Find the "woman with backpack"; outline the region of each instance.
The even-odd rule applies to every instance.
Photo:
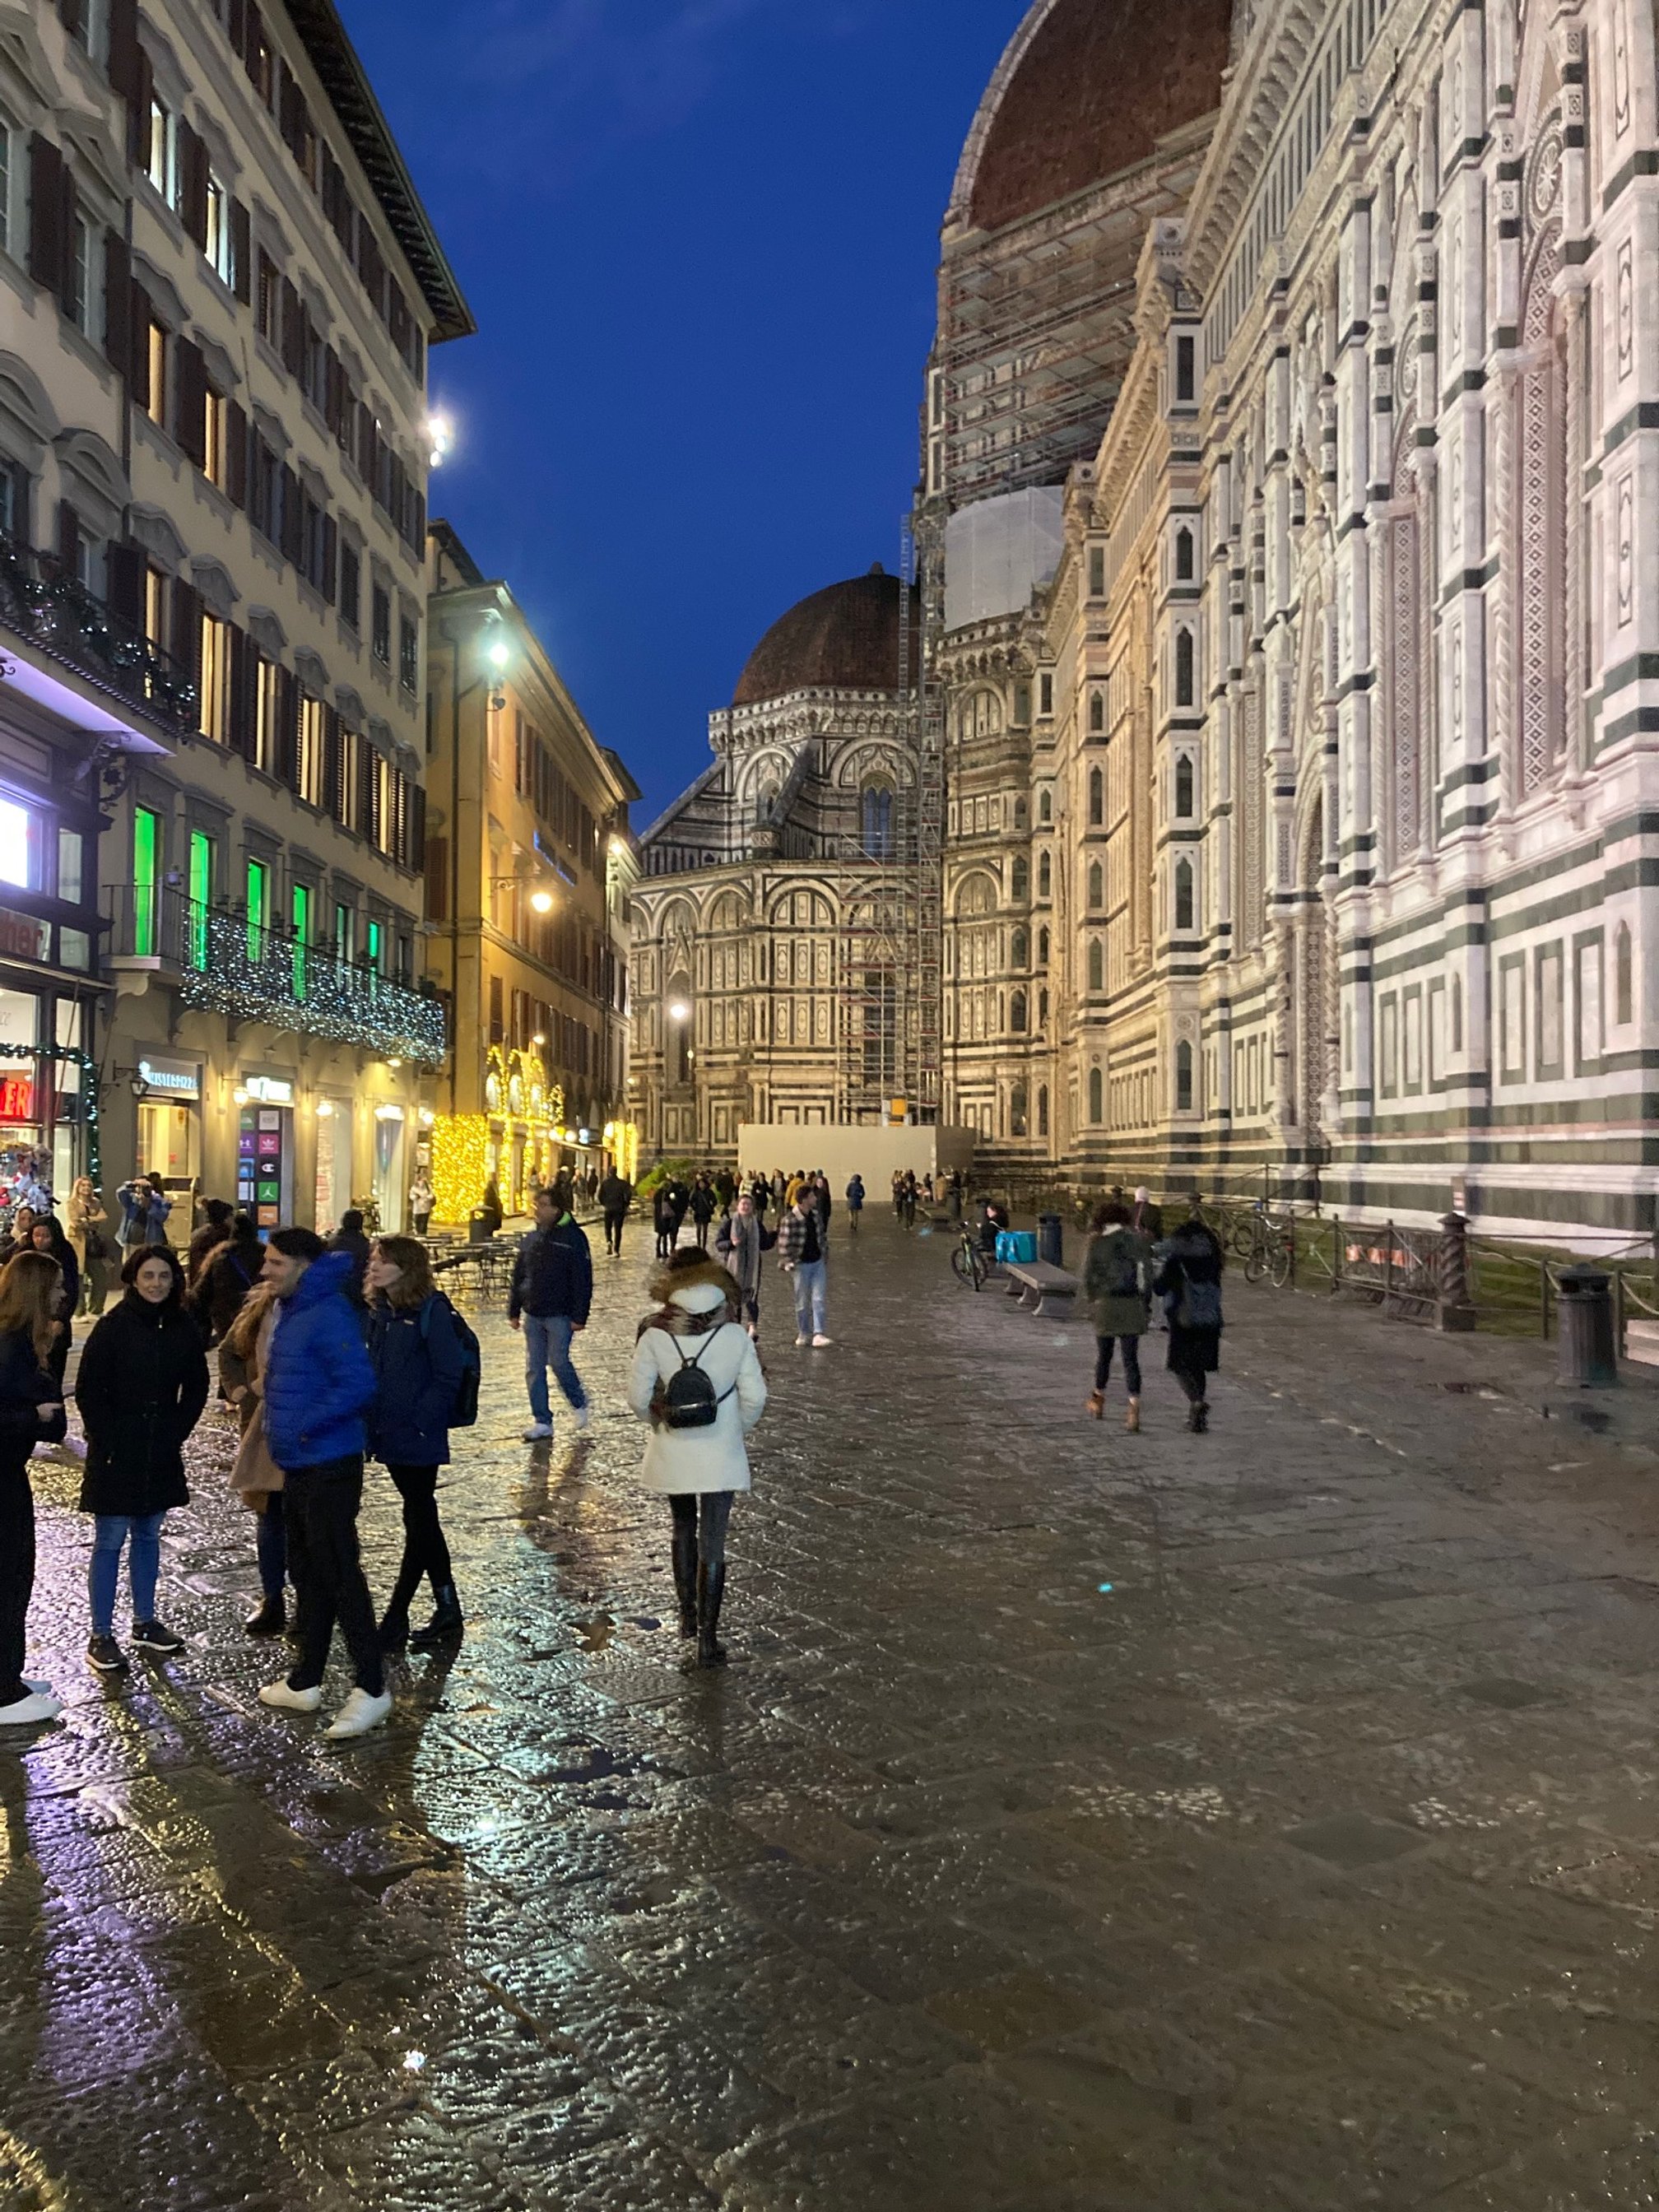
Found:
[[[465,1408],[470,1377],[477,1379],[476,1343],[445,1295],[434,1288],[427,1249],[415,1238],[388,1235],[374,1243],[368,1266],[366,1338],[377,1389],[368,1415],[368,1455],[382,1462],[402,1498],[404,1544],[399,1573],[379,1628],[383,1650],[427,1650],[459,1634],[464,1625],[435,1497],[439,1468],[450,1462],[448,1430]],[[424,1576],[431,1582],[436,1610],[425,1627],[410,1634],[409,1609]]]
[[[717,1633],[726,1580],[726,1536],[733,1498],[751,1486],[745,1439],[765,1408],[767,1391],[754,1340],[732,1316],[733,1284],[726,1271],[694,1250],[659,1268],[650,1285],[659,1308],[641,1323],[627,1392],[633,1412],[652,1425],[641,1474],[645,1487],[668,1498],[672,1517],[672,1560],[682,1638],[696,1638],[696,1665],[724,1666],[726,1656]]]
[[[1189,1401],[1188,1428],[1196,1434],[1207,1431],[1206,1377],[1218,1368],[1219,1340],[1223,1326],[1220,1280],[1225,1258],[1221,1245],[1202,1218],[1200,1198],[1192,1196],[1188,1218],[1171,1235],[1153,1285],[1168,1316],[1170,1335],[1167,1364]]]
[[[1145,1278],[1151,1253],[1146,1241],[1130,1227],[1126,1206],[1109,1202],[1097,1209],[1084,1268],[1083,1293],[1091,1304],[1097,1346],[1093,1389],[1085,1407],[1096,1419],[1103,1419],[1115,1345],[1121,1346],[1127,1400],[1126,1427],[1130,1433],[1139,1431],[1142,1381],[1139,1353],[1139,1339],[1146,1328],[1149,1305]]]

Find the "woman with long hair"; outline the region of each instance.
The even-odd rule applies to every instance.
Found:
[[[239,1306],[218,1346],[218,1369],[222,1393],[238,1414],[241,1438],[230,1474],[230,1486],[256,1518],[256,1554],[262,1592],[261,1603],[243,1624],[246,1633],[259,1637],[280,1635],[286,1627],[287,1540],[283,1509],[283,1474],[272,1458],[264,1437],[262,1384],[270,1339],[277,1318],[275,1287],[268,1281],[256,1280]]]
[[[383,1236],[373,1246],[366,1276],[369,1304],[366,1340],[376,1377],[376,1395],[368,1415],[368,1453],[385,1465],[402,1499],[404,1542],[399,1572],[379,1630],[383,1650],[428,1649],[459,1633],[464,1624],[435,1498],[439,1469],[450,1461],[448,1427],[468,1367],[468,1355],[452,1304],[434,1284],[427,1248],[413,1237]],[[436,1608],[427,1626],[410,1635],[408,1612],[423,1577],[429,1579]]]
[[[80,1271],[74,1250],[56,1218],[51,1214],[35,1218],[29,1232],[30,1249],[55,1261],[62,1274],[58,1315],[63,1325],[54,1341],[48,1367],[61,1392],[70,1348],[74,1317],[79,1309]]]
[[[82,1175],[74,1181],[66,1210],[65,1233],[77,1261],[81,1285],[80,1310],[96,1314],[102,1311],[108,1240],[108,1213],[90,1176]]]
[[[66,1411],[46,1365],[59,1326],[55,1310],[63,1280],[56,1262],[30,1250],[15,1255],[0,1271],[0,1728],[32,1725],[56,1719],[63,1708],[46,1683],[23,1677],[25,1627],[35,1566],[34,1517],[27,1462],[36,1442],[60,1442],[66,1432]]]
[[[95,1323],[83,1350],[75,1392],[88,1447],[79,1507],[95,1520],[88,1583],[91,1618],[88,1660],[100,1673],[125,1672],[128,1662],[112,1633],[122,1551],[127,1551],[135,1647],[169,1657],[184,1650],[183,1640],[159,1620],[155,1607],[161,1528],[168,1510],[189,1502],[181,1451],[206,1402],[209,1376],[200,1333],[184,1308],[185,1270],[170,1246],[135,1246],[121,1270],[125,1296]]]

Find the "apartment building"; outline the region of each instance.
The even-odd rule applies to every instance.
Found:
[[[101,947],[74,994],[44,994],[35,1036],[93,1051],[101,1071],[106,1182],[140,1168],[256,1206],[261,1220],[331,1221],[355,1198],[398,1225],[422,1138],[421,1085],[445,1057],[442,1006],[418,975],[423,829],[425,483],[433,449],[425,382],[428,347],[471,331],[470,314],[331,0],[63,0],[0,47],[1,275],[20,308],[0,323],[0,519],[8,534],[15,635],[32,586],[78,609],[85,660],[104,652],[125,713],[82,732],[47,787],[76,793],[30,847],[58,963],[82,932]],[[76,1142],[39,1129],[62,1168]],[[102,824],[100,899],[89,832]],[[101,903],[102,938],[83,908]]]
[[[455,1048],[438,1089],[432,1159],[439,1219],[463,1219],[494,1176],[508,1212],[526,1211],[533,1188],[556,1174],[617,1164],[631,1173],[637,1145],[626,1119],[629,897],[638,871],[628,810],[641,793],[616,754],[598,744],[507,585],[487,579],[448,524],[435,522],[430,533],[430,831],[427,839],[427,969],[453,1003]]]

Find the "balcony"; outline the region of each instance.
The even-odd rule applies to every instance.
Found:
[[[251,921],[244,909],[201,904],[173,887],[148,890],[127,885],[106,887],[106,959],[117,969],[154,972],[159,981],[178,990],[181,1006],[365,1048],[381,1057],[436,1067],[447,1051],[443,1004],[428,989],[388,979],[367,965],[343,961],[331,948],[306,943],[289,932]]]
[[[198,706],[197,687],[169,654],[115,615],[52,555],[46,554],[0,532],[0,629],[161,724],[184,732],[196,730]]]

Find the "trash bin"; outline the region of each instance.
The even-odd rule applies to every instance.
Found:
[[[1559,1381],[1565,1387],[1603,1388],[1619,1383],[1609,1274],[1586,1263],[1565,1269],[1559,1278]]]
[[[495,1236],[494,1216],[489,1209],[482,1206],[472,1210],[470,1216],[470,1231],[469,1242],[475,1245],[489,1243]]]
[[[1042,1261],[1057,1267],[1063,1267],[1062,1218],[1058,1213],[1046,1212],[1038,1216],[1038,1257]]]

